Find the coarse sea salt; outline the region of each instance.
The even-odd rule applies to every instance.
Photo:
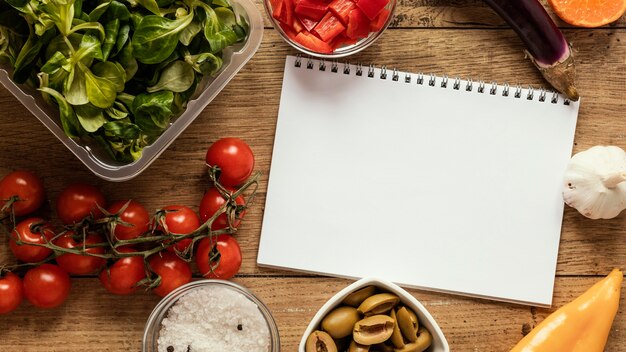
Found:
[[[168,311],[166,317],[162,320],[158,340],[158,352],[257,352],[268,352],[270,347],[270,333],[268,325],[257,305],[242,294],[232,289],[225,287],[204,287],[193,290],[181,297]]]

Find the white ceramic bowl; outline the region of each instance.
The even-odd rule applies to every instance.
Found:
[[[384,280],[373,278],[363,278],[344,288],[327,301],[318,311],[309,324],[304,333],[299,346],[299,352],[305,352],[305,346],[308,336],[314,331],[318,329],[323,318],[343,301],[349,294],[366,286],[376,286],[382,291],[386,291],[397,295],[401,299],[401,303],[412,309],[417,314],[420,325],[425,327],[431,334],[433,338],[433,342],[426,352],[449,352],[450,350],[448,343],[438,324],[422,304],[409,293],[400,287],[390,282]]]

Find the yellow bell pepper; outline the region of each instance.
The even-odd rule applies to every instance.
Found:
[[[620,270],[614,269],[607,277],[598,282],[579,297],[554,312],[538,325],[513,348],[510,352],[603,352],[613,321],[619,307],[620,292],[623,275]]]

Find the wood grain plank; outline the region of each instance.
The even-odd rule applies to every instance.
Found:
[[[59,308],[52,310],[38,310],[25,303],[14,313],[0,317],[0,350],[13,351],[139,351],[145,321],[158,300],[155,296],[141,292],[125,297],[116,296],[106,293],[95,279],[75,279],[69,301]],[[451,351],[508,351],[523,335],[522,331],[530,329],[544,319],[552,310],[531,308],[482,300],[461,298],[412,290],[408,291],[421,301],[439,323],[450,344]],[[241,283],[253,291],[270,309],[279,327],[282,351],[296,351],[300,339],[309,321],[320,307],[335,293],[351,282],[346,280],[323,278],[238,278],[234,281]],[[557,279],[554,302],[555,307],[559,307],[573,299],[599,279],[594,277],[582,278],[567,278]],[[626,317],[622,307],[614,323],[606,350],[608,352],[626,352]],[[624,295],[621,299],[621,306],[626,308]]]
[[[295,53],[269,30],[258,53],[203,112],[189,128],[143,173],[131,181],[120,183],[105,182],[93,175],[5,89],[0,89],[0,175],[17,168],[30,168],[44,178],[49,199],[53,201],[65,185],[80,181],[95,184],[112,200],[132,197],[142,202],[151,210],[173,203],[187,204],[196,209],[208,183],[203,162],[204,154],[210,142],[225,136],[238,136],[249,142],[255,152],[257,161],[256,169],[263,174],[257,199],[247,214],[239,235],[245,255],[242,271],[248,274],[280,275],[286,272],[257,268],[255,262],[264,204],[281,86],[284,55]],[[522,48],[510,30],[398,30],[390,31],[369,49],[350,59],[354,62],[374,62],[412,72],[428,72],[504,82],[519,82],[524,86],[540,87],[545,84],[531,63],[523,58]],[[583,97],[574,148],[577,152],[598,144],[612,144],[626,146],[626,120],[621,118],[623,102],[626,98],[626,63],[622,58],[626,48],[626,30],[615,30],[615,32],[595,31],[593,37],[579,31],[571,31],[578,43],[579,88]],[[580,216],[574,209],[566,208],[557,274],[562,275],[600,275],[626,262],[626,244],[623,238],[626,226],[626,214],[604,221],[593,221]],[[4,238],[0,242],[0,259],[10,258]]]

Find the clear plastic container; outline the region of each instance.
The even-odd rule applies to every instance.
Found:
[[[280,352],[280,341],[278,328],[268,308],[254,294],[244,287],[230,281],[222,280],[214,280],[202,279],[204,280],[194,281],[184,285],[176,289],[162,299],[153,310],[147,321],[144,332],[142,347],[142,352],[154,352],[158,351],[158,339],[162,321],[167,315],[170,308],[182,297],[195,290],[211,287],[220,287],[232,290],[249,300],[257,306],[261,314],[264,318],[268,327],[270,344],[268,348],[267,352]]]
[[[58,110],[46,103],[41,97],[40,93],[28,86],[15,84],[10,78],[11,74],[9,70],[0,66],[0,83],[9,91],[29,110],[79,159],[83,162],[88,169],[101,178],[111,181],[124,181],[134,178],[147,168],[195,119],[202,111],[218,94],[254,54],[260,45],[263,34],[263,19],[256,5],[250,0],[230,0],[237,15],[241,15],[248,21],[250,28],[249,34],[245,41],[223,50],[223,66],[216,76],[204,78],[199,85],[194,97],[189,101],[186,110],[179,116],[172,120],[171,124],[154,143],[144,148],[142,157],[134,162],[125,164],[114,160],[94,141],[87,138],[81,139],[73,139],[66,136],[60,124]]]

